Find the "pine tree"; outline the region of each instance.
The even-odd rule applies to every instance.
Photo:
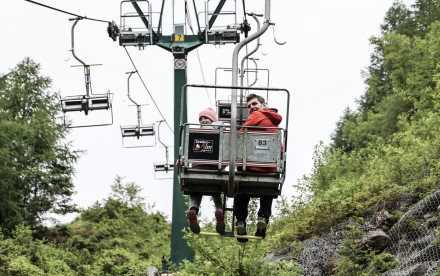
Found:
[[[2,195],[0,206],[0,227],[7,230],[13,229],[13,226],[21,222],[34,228],[42,223],[45,214],[51,212],[64,214],[72,211],[76,208],[71,202],[74,186],[71,179],[74,172],[73,165],[78,158],[79,152],[70,149],[70,145],[66,140],[68,129],[62,124],[58,114],[60,109],[57,95],[49,90],[51,86],[51,79],[40,74],[40,66],[30,58],[26,58],[8,73],[0,77],[0,191]]]

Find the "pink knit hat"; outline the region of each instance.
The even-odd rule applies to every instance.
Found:
[[[209,108],[206,108],[199,113],[199,121],[202,116],[204,116],[208,118],[213,122],[215,122],[217,121],[217,117],[216,113],[212,108],[208,107]]]

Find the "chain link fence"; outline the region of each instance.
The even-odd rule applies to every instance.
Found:
[[[440,224],[440,191],[436,191],[413,206],[409,211],[404,214],[388,233],[391,239],[387,252],[394,254],[401,265],[396,269],[385,273],[382,276],[431,276],[440,273],[437,269],[440,265],[440,243],[436,231]]]
[[[399,263],[399,267],[391,271],[386,272],[381,276],[429,276],[440,275],[440,238],[435,231],[440,225],[440,190],[426,197],[411,207],[393,226],[388,233],[390,241],[384,252],[393,254],[397,259]],[[319,238],[312,239],[305,241],[303,249],[292,256],[282,258],[286,261],[297,262],[304,276],[326,276],[335,275],[333,270],[335,262],[341,260],[341,256],[338,250],[342,248],[342,243],[351,227],[349,222],[340,225],[330,233]],[[402,195],[402,197],[395,208],[401,210],[407,209],[408,204],[413,201],[414,197]],[[361,226],[362,230],[366,233],[377,228],[376,218],[372,218],[370,221],[364,221]]]

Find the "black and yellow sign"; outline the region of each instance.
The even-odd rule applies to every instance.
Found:
[[[177,42],[184,42],[184,35],[180,34],[175,34],[174,41]]]

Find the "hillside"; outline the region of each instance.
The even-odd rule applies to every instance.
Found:
[[[440,1],[425,1],[419,0],[410,8],[396,1],[387,13],[379,36],[370,38],[374,49],[369,67],[364,71],[366,92],[358,101],[358,110],[346,109],[332,135],[332,145],[316,145],[313,172],[294,185],[299,195],[283,207],[282,218],[273,224],[268,242],[273,250],[284,249],[289,246],[301,244],[309,239],[339,234],[339,246],[331,248],[339,254],[334,263],[327,264],[330,268],[324,275],[378,275],[408,261],[401,255],[387,255],[395,252],[396,239],[378,250],[367,246],[359,241],[372,230],[382,230],[393,239],[393,233],[405,223],[412,225],[403,235],[410,236],[412,231],[431,233],[425,241],[425,247],[433,251],[430,265],[421,270],[426,274],[412,274],[408,271],[393,275],[435,275],[431,267],[439,267],[439,247],[428,247],[438,241],[439,212],[437,208],[440,202],[434,198],[429,208],[416,212],[417,216],[405,214],[416,203],[428,196],[435,197],[433,193],[439,189],[440,127],[439,69],[440,55]],[[406,242],[416,244],[415,238]]]

